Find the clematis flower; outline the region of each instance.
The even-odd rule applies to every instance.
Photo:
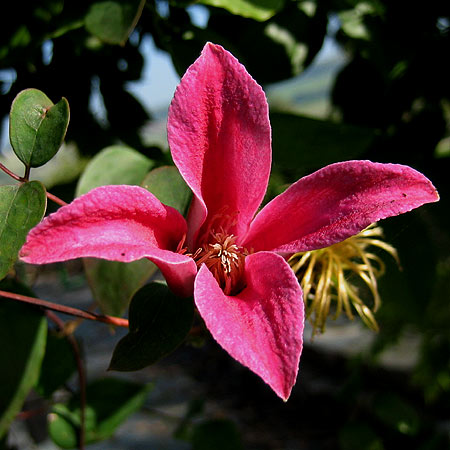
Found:
[[[219,46],[207,43],[200,56],[187,71],[177,89],[169,110],[168,137],[173,160],[194,194],[187,221],[175,210],[165,205],[145,189],[134,186],[108,186],[96,188],[51,215],[31,231],[20,253],[24,261],[37,264],[48,263],[82,257],[95,257],[127,262],[146,257],[158,265],[170,288],[181,296],[193,296],[198,310],[211,334],[230,355],[258,375],[283,399],[287,399],[296,380],[302,345],[304,310],[301,287],[286,258],[295,253],[330,246],[359,232],[375,221],[409,211],[425,203],[437,201],[438,195],[431,183],[421,174],[407,166],[359,161],[342,162],[328,166],[298,181],[258,212],[267,187],[271,163],[271,132],[267,103],[263,90],[232,55]]]

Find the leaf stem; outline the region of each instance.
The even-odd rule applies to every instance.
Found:
[[[25,172],[23,179],[25,181],[29,181],[30,172],[31,168],[29,165],[26,165]]]
[[[17,175],[11,171],[5,166],[1,163],[0,164],[0,169],[2,170],[11,177],[17,181],[21,182],[25,181],[25,179]]]
[[[40,299],[0,290],[0,297],[10,298],[10,299],[27,303],[42,307],[49,310],[55,311],[69,315],[80,317],[84,319],[96,321],[112,325],[128,328],[129,324],[128,319],[105,315],[101,315],[70,307],[54,303]]]
[[[77,367],[80,389],[80,418],[79,441],[79,450],[85,450],[85,414],[87,401],[86,400],[86,373],[78,343],[73,334],[67,334],[66,337],[72,347],[73,352]],[[50,320],[54,322],[61,332],[64,332],[65,326],[65,322],[56,315],[56,314],[49,310],[46,310],[46,315]]]
[[[21,182],[25,182],[29,181],[30,167],[28,166],[27,165],[24,177],[21,177],[17,175],[1,163],[0,164],[0,169],[11,177],[17,181]],[[48,198],[61,206],[63,206],[67,205],[67,203],[61,199],[54,195],[49,192],[46,191],[46,194],[47,198]]]
[[[46,190],[46,195],[49,199],[58,204],[61,206],[63,206],[67,205],[67,203],[61,199],[47,191]]]

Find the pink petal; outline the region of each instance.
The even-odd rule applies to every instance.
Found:
[[[175,291],[188,295],[192,294],[193,282],[196,271],[196,264],[190,257],[175,253],[178,245],[186,233],[186,223],[183,217],[173,208],[163,205],[155,196],[144,189],[136,186],[102,186],[76,199],[70,204],[61,208],[30,231],[26,241],[19,254],[25,262],[36,264],[50,263],[83,257],[96,257],[111,260],[128,262],[147,257],[155,262],[167,277]]]
[[[261,252],[247,257],[245,261],[247,287],[236,296],[226,296],[220,288],[205,264],[201,267],[195,281],[194,296],[197,307],[209,330],[218,343],[235,359],[247,367],[263,379],[282,399],[287,400],[296,379],[302,346],[302,338],[304,322],[304,313],[301,289],[295,276],[288,264],[277,254],[266,252]]]
[[[242,245],[249,249],[278,251],[287,253],[310,250],[324,247],[343,240],[357,233],[372,223],[381,219],[407,212],[426,203],[438,201],[439,197],[436,190],[427,178],[412,168],[402,165],[373,163],[369,161],[350,161],[330,165],[298,181],[264,207],[256,217]]]
[[[236,58],[219,46],[207,43],[201,55],[187,71],[177,89],[169,110],[168,125],[168,137],[173,159],[183,177],[198,199],[190,213],[188,242],[192,245],[193,237],[207,217],[211,220],[218,214],[227,215],[234,224],[228,231],[237,235],[244,234],[262,200],[267,186],[271,162],[271,134],[266,97],[261,87],[255,82]]]

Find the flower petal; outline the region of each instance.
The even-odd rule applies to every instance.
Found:
[[[246,288],[236,296],[226,296],[220,288],[205,264],[201,267],[195,281],[194,296],[197,307],[209,330],[218,343],[234,358],[258,375],[283,399],[287,400],[296,379],[302,346],[302,338],[304,322],[304,313],[301,289],[295,276],[288,264],[277,254],[266,252],[248,255],[245,261],[246,280],[247,284]]]
[[[236,58],[219,46],[207,43],[201,55],[187,71],[177,89],[169,110],[168,125],[168,137],[173,159],[183,177],[197,198],[194,209],[190,212],[188,241],[192,245],[192,239],[208,216],[208,222],[221,215],[227,215],[234,224],[227,231],[236,235],[243,235],[262,200],[267,186],[271,162],[271,134],[266,97],[261,87],[255,82]]]
[[[128,262],[147,257],[158,265],[176,292],[191,295],[196,271],[195,262],[187,256],[175,253],[178,245],[186,233],[186,223],[183,217],[173,208],[163,205],[153,194],[142,188],[135,186],[119,186],[99,187],[76,199],[45,219],[28,234],[27,240],[21,250],[20,255],[25,262],[36,264],[50,263],[83,257],[95,257],[117,261]]]
[[[436,190],[426,177],[410,167],[401,165],[373,163],[369,161],[350,161],[330,165],[298,181],[264,207],[260,213],[256,216],[242,245],[249,249],[278,251],[288,253],[322,248],[343,240],[357,233],[372,223],[381,219],[407,212],[424,204],[437,201],[439,197]]]

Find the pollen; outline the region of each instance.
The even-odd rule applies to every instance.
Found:
[[[332,246],[322,249],[298,253],[289,258],[289,263],[299,279],[303,291],[307,317],[313,326],[313,336],[318,332],[324,332],[326,320],[330,314],[335,320],[344,310],[349,319],[353,319],[355,311],[370,329],[378,332],[378,325],[374,315],[381,302],[377,284],[377,279],[385,272],[385,264],[378,254],[381,250],[391,255],[398,262],[398,257],[395,248],[383,240],[383,233],[382,228],[373,224],[360,233]],[[369,304],[363,300],[368,300]]]
[[[244,265],[245,257],[249,254],[246,249],[236,244],[236,237],[232,234],[229,235],[223,232],[210,232],[210,236],[207,242],[195,252],[192,256],[199,268],[204,263],[211,272],[226,295],[234,295],[241,291],[245,286]]]

